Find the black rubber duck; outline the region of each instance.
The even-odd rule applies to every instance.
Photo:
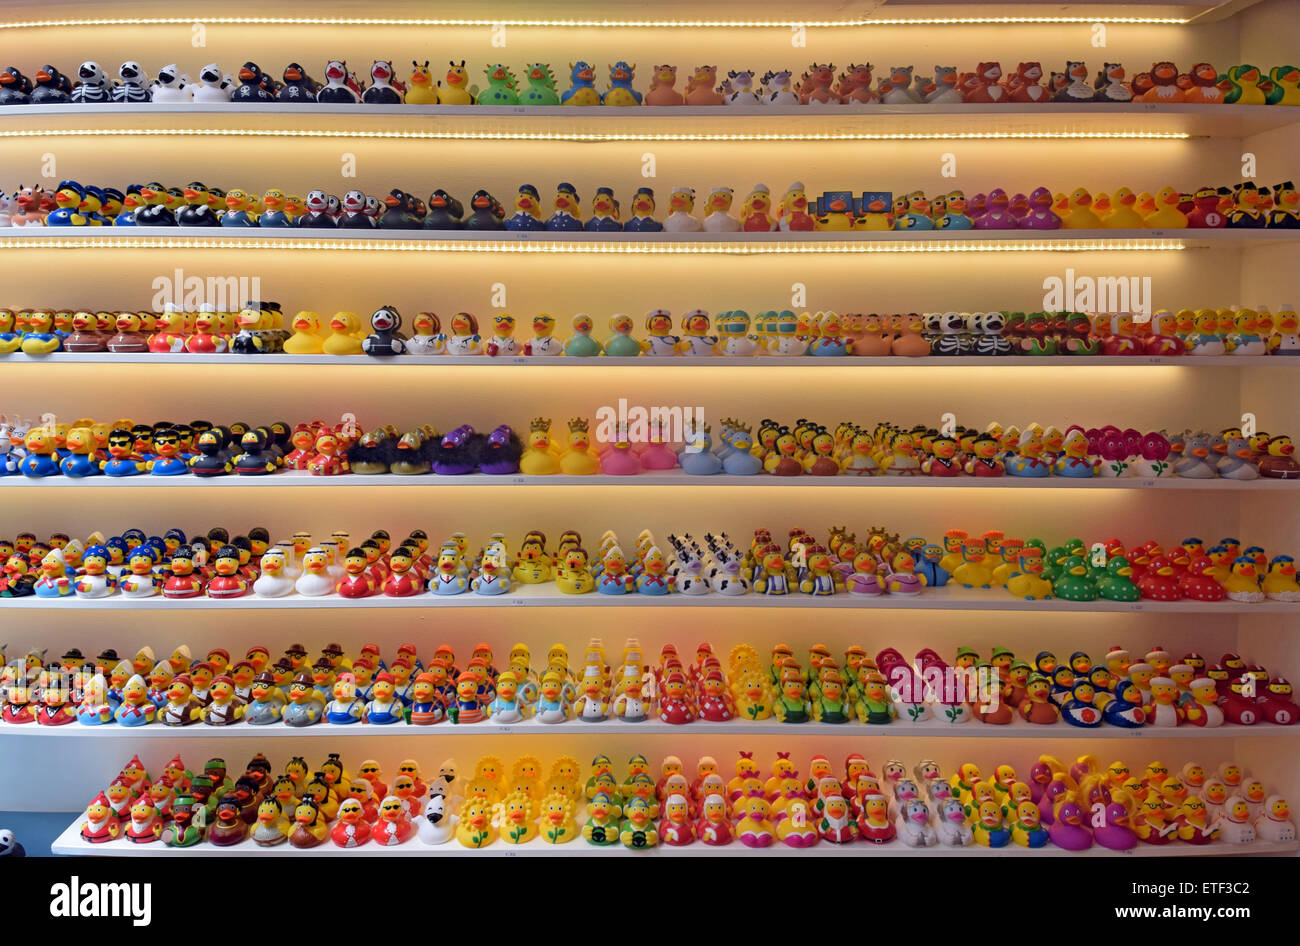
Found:
[[[293,103],[308,102],[315,102],[318,89],[316,84],[306,73],[302,66],[294,61],[285,67],[282,77],[283,84],[276,94],[276,101]]]
[[[436,230],[458,230],[464,227],[463,219],[464,209],[460,202],[448,194],[445,190],[438,189],[431,193],[428,202],[429,211],[422,224],[423,229]]]
[[[249,61],[240,68],[238,76],[241,84],[233,93],[230,101],[246,103],[274,101],[274,97],[266,88],[264,84],[264,76],[257,64]]]
[[[411,229],[418,228],[419,224],[413,213],[414,206],[411,196],[402,190],[395,188],[384,199],[384,203],[387,209],[380,219],[378,226],[383,229]]]
[[[499,203],[486,190],[479,190],[473,196],[471,201],[472,213],[465,223],[465,229],[481,231],[490,230],[504,230],[503,218],[504,212]]]
[[[33,87],[31,80],[22,74],[20,70],[13,66],[9,66],[0,73],[0,105],[25,104],[29,102]]]
[[[188,184],[182,191],[186,203],[175,216],[178,225],[186,227],[220,227],[220,219],[207,201],[209,191],[201,182],[195,181]]]
[[[386,305],[374,311],[370,320],[372,334],[363,339],[362,347],[365,354],[375,357],[389,357],[405,353],[405,336],[401,334],[402,319],[396,308],[390,305]]]
[[[31,104],[42,104],[65,103],[69,102],[72,89],[71,82],[52,65],[46,64],[35,75],[35,86],[30,98]]]
[[[223,451],[225,438],[224,430],[217,428],[200,433],[193,443],[198,453],[190,462],[190,472],[197,476],[219,476],[229,474],[233,468],[229,458],[225,456]]]
[[[234,473],[242,475],[266,475],[274,472],[276,468],[274,457],[266,451],[266,438],[260,430],[255,429],[245,432],[239,440],[243,452],[234,458]]]

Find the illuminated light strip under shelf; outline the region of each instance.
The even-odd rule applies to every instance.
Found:
[[[870,242],[866,241],[800,242],[702,242],[698,243],[638,242],[571,242],[518,240],[404,241],[214,238],[122,238],[115,235],[110,238],[61,237],[52,239],[0,236],[0,249],[85,249],[106,250],[156,248],[179,249],[277,249],[311,251],[505,253],[522,254],[563,254],[576,253],[648,255],[692,255],[853,254],[1043,252],[1181,251],[1188,248],[1183,241],[1163,239],[1078,240],[1066,241],[998,241]]]
[[[1187,140],[1193,137],[1190,133],[1149,131],[1117,132],[918,132],[912,133],[860,132],[682,133],[636,132],[621,133],[567,132],[523,132],[324,129],[176,128],[64,129],[13,129],[0,131],[0,138],[99,137],[190,137],[197,136],[392,139],[436,140],[502,140],[620,142],[643,141],[670,142],[888,141],[933,140]]]
[[[235,16],[187,17],[89,18],[0,22],[0,29],[22,29],[117,26],[265,25],[416,27],[473,27],[616,28],[826,28],[888,26],[1086,24],[1098,23],[1130,25],[1186,25],[1192,21],[1184,17],[1133,17],[1100,15],[1091,17],[1059,16],[883,18],[845,18],[837,20],[801,20],[796,18],[773,20],[599,19],[372,18],[312,17],[241,17]]]

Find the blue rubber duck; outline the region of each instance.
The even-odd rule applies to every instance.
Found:
[[[679,455],[678,462],[684,472],[690,475],[714,475],[723,471],[723,461],[712,450],[712,439],[709,427],[707,425],[701,429],[697,429],[689,439],[687,445]]]
[[[554,205],[555,211],[545,223],[545,230],[550,231],[578,231],[584,228],[579,218],[580,210],[580,200],[575,188],[571,183],[562,182],[558,185]]]
[[[526,184],[519,187],[518,194],[515,201],[516,212],[504,222],[505,230],[512,231],[544,231],[546,227],[539,215],[540,198],[536,187],[530,184]]]
[[[623,231],[623,225],[618,219],[619,203],[615,198],[613,188],[608,186],[598,187],[592,203],[592,217],[585,222],[584,229],[588,232],[619,232]]]

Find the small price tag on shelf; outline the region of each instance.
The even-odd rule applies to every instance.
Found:
[[[534,363],[534,360],[525,356],[513,356],[508,359],[509,363],[519,365],[524,365]]]
[[[1132,602],[1127,605],[1127,610],[1132,611],[1144,611],[1144,603],[1140,601],[1137,602]]]
[[[509,479],[512,485],[524,485],[526,481],[523,476],[513,476]]]
[[[512,726],[508,725],[501,725],[496,728],[496,732],[499,734],[509,734],[514,731]]]

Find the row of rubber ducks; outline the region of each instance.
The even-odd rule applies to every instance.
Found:
[[[369,229],[630,233],[868,231],[1245,228],[1300,228],[1300,194],[1292,181],[1261,187],[1247,180],[1231,187],[1208,185],[1186,192],[1172,186],[1138,194],[1127,187],[1095,195],[1082,186],[1067,194],[1041,185],[1026,192],[999,187],[967,197],[962,189],[929,196],[922,190],[896,192],[835,190],[810,199],[802,182],[793,182],[779,198],[767,185],[758,182],[742,200],[738,215],[731,213],[737,192],[730,186],[714,186],[704,200],[702,217],[696,214],[696,190],[688,185],[672,189],[667,216],[659,218],[654,188],[638,186],[626,214],[612,186],[597,187],[586,215],[575,184],[558,183],[548,216],[536,185],[519,185],[512,212],[486,189],[476,190],[467,206],[440,187],[426,201],[397,187],[382,197],[353,189],[340,198],[322,189],[309,190],[305,199],[274,187],[261,194],[246,188],[221,189],[194,180],[182,188],[151,182],[120,189],[65,180],[49,193],[38,186],[22,186],[0,204],[0,226],[102,226]]]
[[[1001,588],[1028,601],[1058,598],[1069,601],[1221,601],[1225,599],[1246,603],[1300,601],[1294,557],[1282,554],[1270,557],[1260,545],[1243,547],[1237,539],[1228,537],[1210,545],[1192,536],[1166,548],[1153,540],[1128,548],[1116,537],[1088,544],[1075,537],[1049,549],[1040,538],[1018,539],[991,529],[978,538],[956,528],[945,533],[942,547],[923,546],[921,576],[939,588],[950,581],[968,588]]]
[[[1129,79],[1122,63],[1106,62],[1093,77],[1085,61],[1067,61],[1062,72],[1045,73],[1040,61],[1024,61],[1005,76],[999,61],[980,62],[970,72],[936,64],[931,75],[914,74],[915,66],[895,66],[874,80],[871,62],[852,62],[837,73],[835,64],[812,62],[797,79],[792,69],[729,69],[720,80],[718,65],[698,65],[685,81],[684,91],[677,91],[678,66],[655,64],[647,92],[635,89],[636,65],[620,60],[608,66],[606,90],[598,91],[596,65],[582,60],[569,63],[568,87],[560,92],[550,63],[528,62],[519,75],[505,62],[484,65],[485,87],[472,84],[465,60],[450,60],[443,79],[435,81],[428,61],[413,60],[409,78],[402,81],[391,60],[371,61],[368,84],[341,60],[328,60],[320,83],[295,61],[285,66],[280,82],[249,60],[232,76],[214,62],[201,67],[196,81],[174,63],[162,67],[153,81],[137,61],[121,63],[114,81],[96,61],[82,62],[72,78],[46,63],[29,78],[12,65],[0,74],[0,104],[155,102],[166,104],[235,102],[535,106],[770,106],[866,104],[1114,103],[1300,105],[1300,67],[1282,64],[1267,71],[1250,63],[1235,65],[1222,74],[1209,62],[1198,62],[1184,73],[1171,61],[1160,61]]]
[[[356,547],[342,531],[317,545],[305,531],[273,546],[265,529],[233,539],[220,527],[189,543],[179,528],[151,538],[137,528],[109,539],[96,532],[83,542],[58,533],[42,544],[30,531],[0,543],[0,597],[101,598],[109,596],[224,599],[254,595],[261,598],[338,595],[349,598],[510,594],[527,585],[544,585],[566,594],[719,595],[914,595],[952,583],[968,588],[1002,588],[1025,600],[1110,601],[1300,601],[1294,558],[1225,538],[1209,546],[1193,537],[1167,549],[1153,540],[1128,548],[1116,537],[1088,545],[1076,537],[1052,548],[1039,538],[1018,539],[993,529],[976,538],[959,529],[948,530],[939,546],[918,535],[905,539],[874,526],[862,542],[844,527],[833,527],[824,543],[801,528],[791,529],[785,547],[766,529],[756,529],[748,549],[738,548],[725,533],[705,533],[703,545],[691,534],[670,534],[663,546],[645,529],[625,554],[616,534],[606,530],[592,556],[575,530],[564,531],[554,549],[540,530],[528,531],[513,553],[503,533],[493,533],[475,555],[463,533],[453,533],[431,553],[427,534],[417,529],[395,547],[386,531],[378,530]]]
[[[187,768],[178,754],[166,763],[156,780],[135,755],[90,803],[80,832],[82,839],[94,845],[125,839],[135,843],[159,842],[182,849],[205,842],[217,846],[232,846],[251,839],[258,846],[274,846],[287,841],[295,847],[310,848],[331,840],[341,847],[357,847],[370,841],[390,847],[418,837],[427,844],[441,844],[450,839],[458,823],[450,790],[458,775],[455,760],[446,760],[427,784],[415,759],[401,761],[390,791],[376,762],[365,760],[354,777],[344,769],[338,753],[331,753],[316,771],[301,757],[291,757],[277,776],[267,757],[257,752],[237,778],[230,776],[224,758],[209,758],[201,770]]]
[[[1075,478],[1120,477],[1254,480],[1259,478],[1300,479],[1300,468],[1291,437],[1254,430],[1248,437],[1239,426],[1213,433],[1187,430],[1173,434],[1166,430],[1142,432],[1134,428],[1041,425],[1034,421],[1023,427],[992,422],[983,429],[962,426],[940,429],[922,423],[906,429],[886,420],[870,427],[841,422],[833,430],[801,418],[791,428],[765,418],[754,437],[737,421],[722,422],[722,442],[738,446],[731,431],[738,431],[764,458],[763,470],[774,475],[818,475],[974,477]]]
[[[778,310],[686,310],[676,331],[670,310],[653,308],[644,316],[644,337],[636,337],[636,319],[624,312],[608,317],[609,335],[604,341],[593,336],[595,321],[587,312],[573,316],[569,338],[556,338],[557,318],[544,312],[531,317],[532,338],[516,340],[518,320],[508,312],[494,312],[489,335],[471,312],[455,312],[444,332],[441,318],[435,312],[418,312],[407,334],[401,313],[390,304],[373,311],[366,327],[355,312],[341,310],[328,319],[304,309],[288,320],[277,302],[249,302],[236,313],[206,303],[191,311],[169,302],[162,313],[55,309],[0,309],[0,354],[46,355],[61,351],[83,353],[371,355],[523,357],[816,357],[1107,356],[1300,356],[1300,315],[1286,303],[1274,314],[1267,305],[1161,309],[1148,316],[1126,312],[1090,316],[1082,312],[957,311],[889,314]]]
[[[1005,847],[1132,850],[1141,844],[1290,843],[1296,838],[1288,803],[1235,762],[1222,762],[1211,776],[1202,764],[1190,760],[1177,772],[1153,759],[1137,775],[1119,760],[1102,769],[1095,758],[1084,755],[1068,766],[1052,755],[1039,755],[1023,781],[1012,764],[1000,763],[986,777],[977,763],[963,762],[951,777],[930,757],[909,768],[898,759],[887,759],[878,774],[862,753],[848,753],[840,770],[826,755],[813,755],[803,776],[789,751],[778,751],[766,774],[751,751],[740,751],[728,780],[713,755],[699,757],[690,776],[681,756],[665,755],[656,770],[646,755],[634,752],[620,771],[609,754],[596,753],[586,771],[573,756],[559,756],[548,769],[537,755],[523,754],[508,765],[499,756],[483,756],[464,774],[454,759],[445,759],[427,782],[415,759],[402,760],[390,786],[375,760],[363,760],[352,775],[335,752],[314,772],[302,757],[291,757],[278,776],[266,755],[257,752],[236,779],[221,758],[208,759],[201,771],[188,769],[178,754],[153,779],[137,756],[88,805],[80,834],[94,844],[121,840],[189,848],[198,844],[315,847],[330,842],[348,849],[372,843],[392,847],[415,839],[433,847],[453,840],[471,849],[503,844],[564,844],[581,837],[589,844],[637,849],[700,844],[809,848],[821,843],[898,843],[911,847]]]
[[[1027,662],[1005,647],[994,647],[986,660],[972,647],[958,647],[951,662],[925,647],[910,661],[892,646],[872,657],[856,643],[845,648],[841,664],[824,643],[809,645],[806,669],[786,643],[774,645],[766,662],[747,644],[732,647],[725,666],[707,641],[697,645],[693,663],[685,664],[674,644],[663,645],[657,666],[649,663],[639,639],[628,637],[615,664],[600,637],[590,639],[582,650],[581,671],[562,643],[547,650],[545,668],[533,668],[530,648],[522,642],[511,647],[505,668],[498,672],[491,644],[479,642],[462,670],[451,645],[439,645],[426,664],[413,643],[402,644],[390,664],[381,659],[379,645],[365,644],[355,659],[331,642],[311,664],[305,647],[294,643],[272,664],[269,648],[255,644],[239,661],[217,646],[200,661],[182,644],[160,661],[149,646],[124,659],[108,648],[91,662],[75,647],[47,666],[44,650],[32,649],[5,667],[0,687],[5,723],[106,725],[229,725],[398,724],[418,725],[491,723],[507,726],[530,719],[550,726],[571,720],[639,722],[654,718],[671,725],[739,719],[797,724],[979,722],[1126,728],[1273,724],[1294,725],[1299,717],[1290,681],[1229,652],[1212,665],[1194,651],[1177,658],[1159,645],[1137,658],[1115,645],[1100,662],[1077,650],[1065,662],[1046,649]]]

